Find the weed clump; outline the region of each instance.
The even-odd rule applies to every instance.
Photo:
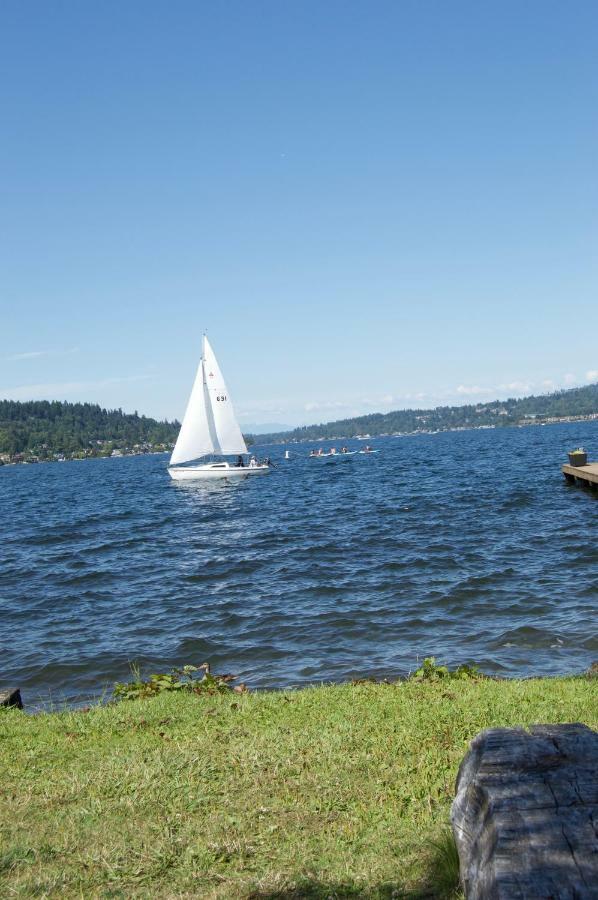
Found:
[[[131,667],[135,679],[129,682],[116,683],[113,690],[113,696],[115,700],[127,700],[146,699],[163,693],[176,691],[204,695],[211,695],[230,692],[243,693],[248,691],[246,685],[242,683],[234,686],[230,683],[237,680],[238,676],[231,674],[219,675],[211,673],[209,663],[205,663],[199,666],[187,665],[180,668],[174,668],[168,673],[151,674],[147,680],[142,679],[140,669],[136,666]],[[202,677],[197,676],[199,672],[203,672]]]
[[[447,666],[437,665],[435,657],[428,657],[423,660],[423,664],[410,676],[410,680],[418,681],[425,680],[437,681],[442,679],[451,680],[465,680],[480,679],[485,677],[480,671],[478,667],[474,665],[463,664],[453,670],[449,670]]]

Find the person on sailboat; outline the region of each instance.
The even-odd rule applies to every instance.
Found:
[[[241,454],[240,453],[237,457],[236,468],[240,468],[244,467],[244,463],[243,458]]]

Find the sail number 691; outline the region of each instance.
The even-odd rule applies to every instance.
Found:
[[[225,395],[217,395],[216,398],[217,401],[225,401],[227,400],[227,396]]]

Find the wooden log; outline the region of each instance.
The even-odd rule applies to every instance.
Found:
[[[11,689],[0,691],[0,706],[12,707],[16,707],[23,710],[23,706],[20,689]]]
[[[467,900],[523,900],[529,898],[550,898],[556,900],[598,900],[598,734],[583,724],[534,725],[529,732],[522,729],[490,729],[480,733],[472,742],[459,770],[451,816],[460,862],[461,877]]]

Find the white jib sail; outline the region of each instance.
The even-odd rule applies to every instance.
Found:
[[[234,413],[233,407],[221,372],[212,349],[206,337],[204,337],[204,364],[206,391],[208,396],[209,406],[213,419],[215,435],[215,452],[223,455],[247,453],[247,447]]]
[[[199,364],[196,376],[177,440],[170,461],[171,465],[187,462],[200,457],[214,452],[215,448],[209,421],[204,380],[203,358]]]

